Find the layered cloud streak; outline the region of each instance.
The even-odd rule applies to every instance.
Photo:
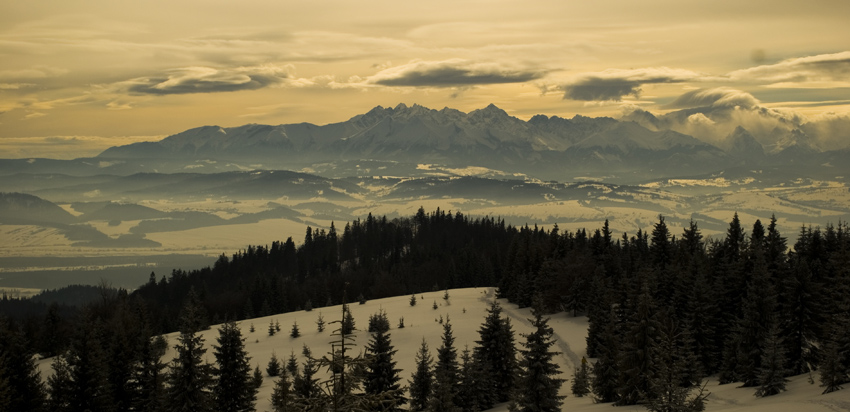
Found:
[[[482,63],[461,59],[451,59],[442,61],[415,61],[404,65],[387,68],[370,77],[367,82],[371,84],[396,87],[466,87],[480,85],[514,83],[521,83],[542,78],[546,73],[545,71],[516,68],[494,63]]]
[[[219,69],[207,67],[191,67],[171,70],[166,75],[138,78],[121,83],[130,94],[149,94],[156,95],[202,93],[230,92],[245,90],[253,90],[278,85],[291,78],[292,67],[261,66],[227,69]]]

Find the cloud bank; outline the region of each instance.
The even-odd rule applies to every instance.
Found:
[[[681,95],[664,107],[671,109],[682,109],[698,107],[734,107],[736,106],[750,109],[757,107],[760,103],[755,97],[748,93],[739,90],[723,87],[718,88],[706,89],[699,89],[687,92]]]
[[[832,149],[846,147],[850,141],[846,140],[847,133],[840,133],[844,127],[850,127],[850,118],[843,116],[821,116],[821,118],[809,118],[793,110],[764,107],[761,102],[749,93],[731,88],[722,87],[718,88],[694,90],[684,93],[663,108],[675,110],[656,116],[637,107],[633,107],[623,116],[623,120],[632,120],[656,130],[671,130],[690,135],[722,148],[729,148],[731,143],[728,139],[738,126],[745,128],[762,145],[766,152],[776,152],[795,144],[809,145],[823,149]]]
[[[610,69],[600,72],[584,74],[560,87],[564,94],[563,99],[585,101],[621,101],[625,97],[630,96],[639,97],[642,86],[648,84],[681,83],[699,79],[703,75],[689,70],[659,67],[657,68],[646,68],[625,70],[619,69]]]

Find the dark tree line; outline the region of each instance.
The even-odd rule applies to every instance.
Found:
[[[211,322],[216,323],[228,315],[240,319],[341,304],[344,285],[348,282],[348,296],[360,296],[364,300],[449,288],[493,285],[500,275],[501,256],[517,229],[493,218],[470,219],[459,213],[454,214],[439,210],[428,215],[421,209],[415,217],[392,219],[372,216],[346,224],[340,234],[333,225],[329,230],[308,228],[302,244],[296,247],[292,238],[266,246],[251,246],[229,257],[222,255],[213,266],[194,271],[174,270],[168,277],[154,278],[132,293],[148,302],[160,332],[177,330],[173,322],[189,289],[194,287],[203,302]]]
[[[786,377],[821,369],[821,382],[828,392],[849,381],[847,316],[850,308],[850,231],[845,223],[822,230],[803,227],[791,251],[772,218],[766,228],[759,220],[746,232],[735,214],[723,239],[705,240],[694,221],[677,237],[670,232],[662,216],[650,231],[613,240],[606,225],[589,236],[586,232],[568,233],[520,230],[511,242],[499,286],[500,295],[521,306],[528,306],[537,298],[547,311],[564,311],[587,314],[590,324],[587,342],[587,355],[597,358],[593,368],[593,392],[598,400],[625,405],[653,402],[670,394],[658,380],[675,375],[680,387],[698,387],[703,377],[718,374],[721,383],[737,382],[753,389],[758,396],[768,396],[783,390]],[[672,347],[676,349],[675,359],[662,360]],[[664,369],[674,360],[678,368],[673,372]]]

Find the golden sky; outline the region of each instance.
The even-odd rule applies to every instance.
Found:
[[[247,123],[277,124],[303,122],[322,124],[343,121],[377,105],[418,104],[437,109],[449,106],[466,112],[493,104],[525,120],[536,114],[558,115],[617,116],[636,107],[655,113],[726,99],[793,117],[800,122],[827,121],[843,129],[850,111],[850,1],[767,1],[717,0],[706,2],[655,0],[578,1],[566,0],[485,1],[285,0],[100,1],[102,0],[0,1],[0,158],[39,157],[69,158],[94,155],[111,145],[156,139],[201,125],[235,126]]]

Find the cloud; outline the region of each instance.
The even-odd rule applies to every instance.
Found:
[[[850,113],[823,113],[812,118],[811,121],[803,125],[802,129],[809,135],[817,136],[819,145],[825,149],[831,150],[847,148],[850,144]]]
[[[158,95],[225,92],[248,90],[254,90],[279,85],[292,77],[293,68],[289,66],[268,66],[243,67],[228,69],[222,69],[207,67],[191,67],[169,70],[166,75],[138,78],[120,83],[130,94],[145,94]]]
[[[712,126],[716,124],[716,123],[702,113],[696,113],[687,117],[687,122],[695,125],[706,126]]]
[[[58,68],[54,67],[39,65],[27,69],[5,70],[0,71],[0,79],[39,79],[60,76],[67,73],[67,69]]]
[[[166,136],[117,136],[113,137],[95,136],[44,136],[40,137],[6,137],[0,138],[0,152],[6,153],[8,158],[44,157],[56,159],[70,159],[95,156],[109,147],[145,141],[159,141]]]
[[[627,70],[617,69],[610,69],[600,72],[584,74],[579,76],[572,81],[559,87],[564,93],[564,99],[586,101],[620,101],[627,96],[639,97],[642,85],[649,84],[680,83],[701,79],[704,75],[688,70],[660,67],[654,68],[631,69]]]
[[[22,120],[26,120],[38,118],[45,116],[46,116],[46,114],[41,112],[30,112],[24,116]]]
[[[795,110],[764,107],[755,97],[744,91],[728,88],[715,88],[688,91],[663,108],[674,110],[655,117],[652,125],[661,130],[667,129],[690,135],[706,142],[722,147],[728,147],[727,139],[737,127],[744,127],[769,152],[776,152],[800,140],[799,129],[806,132],[805,143],[824,148],[846,147],[848,141],[846,132],[839,138],[831,137],[850,124],[841,116],[810,119]],[[631,120],[641,120],[649,117],[636,110],[625,114],[624,118]]]
[[[685,93],[677,98],[672,102],[665,106],[665,108],[672,109],[682,109],[698,107],[741,107],[750,109],[759,106],[760,101],[750,94],[739,90],[723,87],[718,88],[693,90]]]
[[[16,90],[24,88],[31,87],[35,86],[35,84],[29,83],[0,83],[0,90]]]
[[[775,64],[758,66],[729,73],[729,77],[734,80],[744,80],[768,83],[798,83],[821,82],[847,82],[850,77],[850,50],[838,53],[826,54],[788,59]]]
[[[462,59],[450,59],[442,61],[416,61],[403,65],[385,69],[367,79],[367,83],[386,86],[413,87],[466,87],[478,85],[515,83],[520,83],[538,79],[545,75],[546,71],[510,67],[494,63],[478,63]]]

